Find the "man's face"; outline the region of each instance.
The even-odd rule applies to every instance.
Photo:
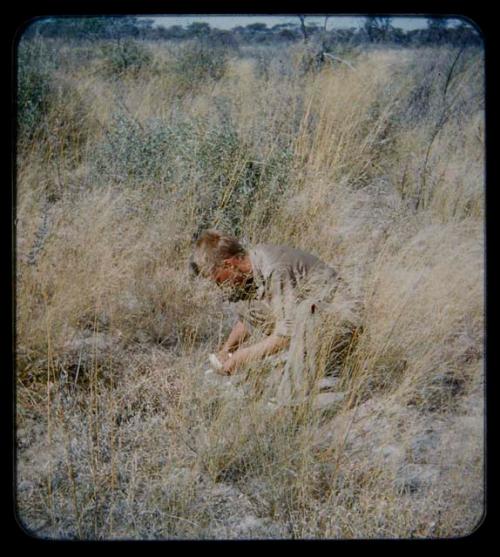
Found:
[[[223,264],[214,271],[211,278],[219,285],[225,285],[237,287],[242,285],[247,281],[251,274],[243,263],[242,265],[240,260],[232,258],[224,261]]]
[[[192,276],[200,275],[213,281],[220,286],[238,287],[245,286],[248,281],[252,276],[252,269],[249,257],[232,257],[225,260],[214,270],[210,272],[202,271],[203,267],[196,261],[196,254],[192,255],[189,261],[189,270]]]

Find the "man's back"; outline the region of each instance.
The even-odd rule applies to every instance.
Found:
[[[260,244],[249,250],[249,254],[252,266],[253,278],[256,288],[255,300],[261,301],[266,303],[274,316],[276,327],[276,333],[283,336],[290,336],[295,318],[296,308],[300,301],[310,296],[321,296],[322,290],[331,288],[336,282],[337,276],[335,271],[314,255],[293,247],[265,244]]]
[[[259,244],[249,250],[250,259],[252,263],[253,275],[258,287],[263,286],[268,282],[271,277],[278,275],[282,281],[289,282],[292,287],[296,288],[306,281],[308,282],[317,278],[328,280],[334,280],[337,275],[335,271],[325,263],[315,256],[302,250],[286,246],[282,246],[266,244]]]

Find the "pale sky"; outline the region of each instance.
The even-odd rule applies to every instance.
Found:
[[[249,16],[243,15],[193,15],[148,16],[149,19],[154,19],[156,25],[161,25],[167,27],[174,25],[186,26],[193,22],[205,22],[209,23],[211,27],[222,29],[230,29],[240,25],[245,26],[252,23],[261,22],[266,23],[268,27],[283,23],[299,23],[297,16],[292,16],[288,15],[284,16],[266,15]],[[327,29],[357,27],[364,24],[364,16],[359,16],[355,17],[351,16],[329,16],[327,25]],[[427,28],[427,20],[425,16],[417,17],[405,17],[393,16],[392,23],[394,27],[399,27],[405,30],[423,28]],[[321,26],[324,24],[324,16],[306,16],[306,23],[316,23]],[[459,20],[450,18],[449,23],[452,26],[461,22]]]

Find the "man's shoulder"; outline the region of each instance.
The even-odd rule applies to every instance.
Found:
[[[287,245],[282,245],[262,243],[254,246],[253,250],[258,253],[264,253],[276,256],[284,256],[293,258],[314,260],[321,261],[319,258],[311,253],[301,249]]]
[[[282,251],[282,249],[286,246],[281,246],[272,244],[264,243],[260,243],[253,246],[250,251],[251,251],[258,254],[273,254]]]
[[[254,260],[267,266],[292,267],[298,264],[304,265],[306,269],[317,266],[322,267],[328,267],[328,265],[316,256],[310,253],[300,249],[285,245],[278,245],[261,243],[254,246],[251,251],[251,256]]]
[[[251,255],[255,258],[270,262],[277,262],[289,258],[297,257],[297,250],[288,246],[263,243],[261,243],[254,246],[250,251]]]

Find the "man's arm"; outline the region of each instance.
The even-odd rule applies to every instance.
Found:
[[[222,347],[218,354],[219,360],[224,364],[229,356],[229,353],[232,348],[237,347],[246,339],[249,333],[246,327],[242,321],[238,321],[233,328],[230,333],[228,338]]]
[[[242,365],[249,362],[261,359],[265,356],[273,354],[282,350],[289,345],[290,339],[273,333],[265,339],[249,347],[239,349],[235,352],[224,363],[223,371],[227,374],[232,374]]]

